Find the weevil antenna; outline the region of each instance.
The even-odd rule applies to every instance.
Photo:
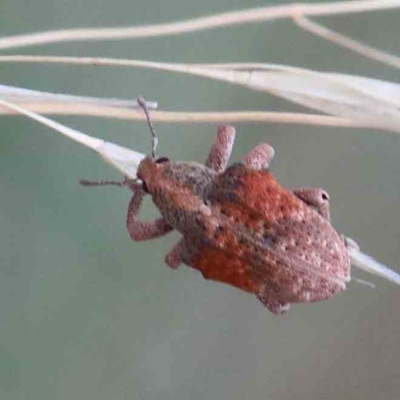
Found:
[[[158,143],[158,138],[155,132],[155,130],[151,121],[150,114],[148,109],[144,98],[140,96],[137,100],[138,105],[142,108],[145,114],[152,138],[152,148],[151,153],[153,158],[155,158],[155,153]]]

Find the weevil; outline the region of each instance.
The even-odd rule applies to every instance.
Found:
[[[80,181],[85,185],[114,185],[130,187],[134,193],[128,209],[127,226],[133,240],[144,240],[162,236],[175,229],[182,233],[183,237],[167,256],[166,261],[171,268],[177,268],[182,262],[201,271],[206,278],[221,281],[254,294],[274,313],[279,314],[287,310],[291,303],[328,299],[345,288],[350,278],[350,264],[400,285],[400,275],[361,251],[353,240],[337,233],[330,223],[329,196],[323,189],[300,189],[291,191],[281,186],[268,169],[274,154],[273,148],[267,144],[260,144],[246,156],[243,163],[226,168],[234,142],[235,128],[227,126],[220,128],[205,165],[189,162],[171,162],[167,157],[155,158],[157,140],[144,99],[137,100],[145,112],[152,136],[152,154],[141,162],[137,171],[135,166],[140,154],[111,143],[100,140],[70,129],[18,106],[2,101],[1,105],[17,111],[52,127],[95,150],[107,160],[130,175],[121,182],[106,181],[100,182]],[[145,193],[150,193],[163,217],[151,223],[140,221],[137,216]],[[129,179],[137,172],[137,178]]]
[[[183,264],[199,270],[206,279],[223,282],[253,294],[274,314],[280,314],[288,310],[291,303],[313,302],[328,299],[344,289],[350,278],[350,259],[348,248],[356,245],[339,234],[330,223],[330,209],[328,193],[324,189],[306,188],[291,190],[284,188],[270,171],[269,166],[275,151],[268,143],[260,144],[246,155],[243,162],[227,166],[234,143],[235,129],[229,125],[220,127],[205,164],[183,161],[172,161],[166,157],[155,157],[156,136],[147,110],[144,106],[153,139],[152,154],[142,160],[137,171],[137,177],[142,183],[126,181],[121,185],[128,185],[133,192],[127,215],[127,228],[133,241],[144,241],[164,236],[175,229],[183,236],[165,257],[166,264],[174,269]],[[154,221],[145,222],[138,218],[144,195],[149,195],[162,216]]]
[[[269,310],[276,314],[286,311],[291,303],[317,301],[330,298],[336,293],[344,289],[350,278],[350,260],[345,241],[332,226],[329,219],[329,198],[327,192],[321,189],[300,189],[293,191],[284,188],[268,169],[274,150],[267,144],[260,144],[246,156],[243,163],[238,163],[226,168],[234,140],[235,130],[232,126],[220,127],[205,165],[192,162],[172,161],[164,157],[158,158],[149,155],[139,165],[137,176],[143,183],[142,187],[132,186],[134,193],[129,206],[127,225],[131,238],[135,241],[147,240],[162,236],[175,229],[182,234],[182,238],[166,256],[165,263],[173,269],[183,263],[200,271],[205,278],[226,283],[256,295]],[[153,222],[143,222],[137,218],[144,194],[149,194],[163,217]]]

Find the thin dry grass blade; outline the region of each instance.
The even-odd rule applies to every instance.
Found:
[[[75,41],[131,39],[137,38],[176,35],[187,33],[236,25],[291,18],[298,15],[307,16],[321,16],[357,13],[378,10],[386,10],[400,7],[400,0],[368,0],[356,1],[329,2],[322,2],[313,4],[301,3],[295,3],[286,5],[270,6],[216,14],[204,17],[169,23],[119,28],[81,29],[51,31],[31,34],[6,37],[0,38],[0,49],[11,49],[43,44]]]
[[[372,274],[382,277],[400,286],[400,275],[379,262],[368,255],[358,250],[350,248],[349,252],[352,264],[354,266]]]
[[[293,21],[301,28],[328,41],[348,49],[361,55],[364,57],[380,62],[400,70],[400,57],[398,57],[370,46],[364,44],[351,38],[330,29],[303,16],[293,18]]]
[[[93,150],[97,153],[108,163],[120,171],[123,175],[135,180],[137,168],[144,155],[140,153],[94,137],[85,134],[30,111],[26,109],[2,100],[0,98],[0,106],[16,111],[49,127],[61,133],[65,136]]]
[[[276,112],[239,111],[229,112],[180,112],[152,111],[152,120],[159,122],[188,123],[196,123],[227,124],[248,122],[259,123],[275,123],[305,125],[334,127],[365,128],[369,126],[359,122],[337,117],[311,114]],[[143,112],[120,108],[87,105],[81,104],[58,104],[37,102],[39,103],[24,103],[24,106],[30,110],[41,114],[60,115],[75,115],[124,120],[146,120]],[[13,115],[20,113],[14,109],[0,108],[0,115]]]
[[[123,107],[128,108],[141,109],[136,100],[108,98],[101,98],[82,96],[69,95],[28,89],[0,84],[0,97],[4,100],[13,103],[43,103],[60,104],[89,105],[107,106],[116,107]],[[146,106],[150,109],[157,109],[157,102],[146,102]]]
[[[119,60],[107,59],[29,56],[0,56],[0,62],[13,62],[17,61],[30,62],[73,63],[87,65],[93,65],[94,62],[106,65],[124,65],[189,74],[225,82],[246,87],[254,90],[267,92],[312,109],[354,121],[370,127],[397,132],[400,132],[399,85],[395,83],[355,76],[333,73],[323,73],[310,70],[279,65],[265,64],[259,69],[240,69],[236,63],[234,68],[229,69],[218,63],[216,67],[193,64],[180,64],[166,63],[138,60]]]

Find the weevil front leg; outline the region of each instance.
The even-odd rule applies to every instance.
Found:
[[[162,218],[152,221],[146,222],[138,220],[136,217],[140,210],[143,199],[145,193],[139,184],[126,177],[121,181],[116,181],[106,180],[100,181],[80,180],[80,184],[90,187],[109,186],[129,187],[133,191],[133,195],[128,207],[127,222],[127,227],[130,235],[133,241],[141,241],[148,240],[165,235],[174,229]]]
[[[274,156],[275,152],[272,146],[266,143],[262,143],[256,147],[245,156],[244,163],[247,167],[257,170],[267,169]]]
[[[231,126],[222,126],[218,128],[217,134],[210,152],[205,164],[208,167],[219,173],[224,171],[229,160],[232,150],[236,133],[235,128]]]
[[[145,193],[139,185],[132,185],[129,187],[133,190],[133,195],[128,207],[127,220],[127,229],[133,241],[143,241],[163,236],[173,230],[173,227],[166,222],[164,218],[159,218],[153,221],[146,222],[142,221],[137,218],[143,199]]]
[[[293,190],[293,193],[304,202],[308,205],[315,208],[320,215],[329,221],[330,221],[330,212],[329,195],[324,189],[318,188],[301,188],[299,189]]]

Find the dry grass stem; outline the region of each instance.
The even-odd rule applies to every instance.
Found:
[[[294,22],[300,27],[305,30],[328,41],[339,45],[363,56],[396,68],[400,70],[400,58],[388,53],[362,43],[332,30],[305,17],[300,16],[293,18]]]
[[[297,104],[332,115],[355,121],[370,127],[400,132],[400,93],[398,84],[374,79],[335,73],[325,73],[299,68],[270,64],[265,64],[259,69],[239,69],[235,63],[236,69],[222,68],[220,63],[217,67],[211,65],[206,68],[200,64],[181,64],[165,63],[141,60],[115,60],[111,59],[56,57],[39,56],[0,56],[0,62],[9,62],[18,60],[26,62],[38,62],[67,63],[87,65],[117,65],[132,66],[188,74],[238,85],[257,91],[263,91],[286,99]]]
[[[39,104],[48,102],[51,105],[67,105],[65,104],[75,105],[76,107],[89,105],[98,106],[123,107],[140,109],[136,99],[127,99],[105,98],[92,97],[71,95],[34,90],[0,84],[0,97],[12,103],[28,103]],[[146,101],[146,106],[150,109],[157,109],[157,103]]]
[[[218,123],[223,124],[248,122],[294,124],[333,127],[341,127],[364,128],[369,126],[359,121],[354,121],[339,117],[311,114],[276,112],[248,111],[222,112],[181,112],[151,111],[152,120],[159,122],[188,123]],[[30,110],[41,114],[56,115],[75,115],[114,119],[123,120],[137,120],[144,121],[145,117],[142,112],[130,109],[81,104],[28,103],[24,103],[24,107]],[[19,112],[12,109],[0,108],[0,115],[8,115],[19,114]]]
[[[52,31],[6,37],[0,38],[0,49],[12,49],[36,45],[62,42],[100,40],[116,40],[175,35],[237,25],[291,18],[299,16],[326,16],[342,14],[360,13],[370,11],[391,9],[400,7],[400,0],[364,0],[360,1],[322,2],[313,4],[295,3],[287,5],[270,6],[216,14],[204,17],[168,23],[120,28],[78,29]]]
[[[123,147],[86,134],[71,128],[31,111],[24,107],[4,101],[0,99],[0,107],[7,109],[12,110],[16,113],[21,114],[42,124],[47,126],[56,131],[82,145],[98,153],[104,160],[115,168],[126,177],[136,179],[136,174],[137,168],[144,155],[133,150],[129,149]]]

